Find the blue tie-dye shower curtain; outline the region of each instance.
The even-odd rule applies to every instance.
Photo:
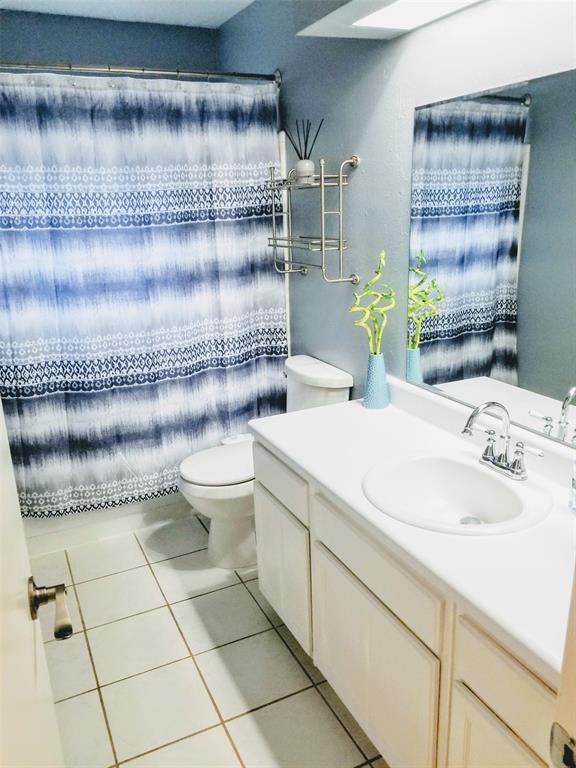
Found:
[[[23,516],[60,515],[161,496],[176,491],[179,461],[195,450],[214,445],[226,434],[244,431],[248,419],[283,409],[285,386],[282,370],[287,348],[284,284],[275,272],[266,246],[270,220],[269,194],[265,186],[270,163],[278,164],[277,86],[38,75],[2,75],[0,84],[0,383]]]
[[[517,267],[523,148],[528,111],[525,106],[465,100],[420,109],[416,112],[414,136],[410,250],[411,263],[415,264],[418,251],[422,250],[426,261],[424,268],[430,278],[436,278],[445,294],[437,315],[424,320],[421,337],[421,359],[424,382],[434,384],[480,376],[490,376],[512,384],[517,383],[516,319],[517,315]]]

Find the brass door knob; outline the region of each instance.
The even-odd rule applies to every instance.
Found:
[[[48,587],[37,587],[32,576],[28,581],[28,593],[30,612],[32,619],[36,620],[38,616],[38,608],[50,602],[55,602],[55,613],[54,638],[60,640],[69,638],[73,633],[71,621],[66,599],[67,590],[64,584],[61,584]]]

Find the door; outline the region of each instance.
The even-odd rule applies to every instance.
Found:
[[[551,741],[551,754],[553,766],[560,768],[576,768],[576,570],[575,572],[572,591],[572,597],[565,646],[563,666],[556,708],[556,723],[552,726]]]
[[[389,765],[395,768],[430,768],[436,765],[436,750],[440,662],[415,635],[411,632],[324,546],[316,542],[313,549],[314,661]]]
[[[27,594],[27,582],[31,572],[19,506],[3,414],[0,409],[0,580],[1,600],[0,634],[0,764],[5,768],[61,768],[64,764],[39,623],[30,618]]]
[[[309,531],[304,525],[258,482],[256,482],[254,492],[259,584],[262,592],[308,655],[312,654],[310,564]]]
[[[449,758],[448,764],[449,768],[545,768],[545,764],[497,717],[462,683],[458,682],[454,684],[451,712]]]

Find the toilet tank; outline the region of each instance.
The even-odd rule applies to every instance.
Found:
[[[285,365],[287,380],[287,411],[294,411],[346,401],[349,399],[350,390],[353,384],[353,377],[348,373],[338,368],[307,355],[297,355],[287,358]]]

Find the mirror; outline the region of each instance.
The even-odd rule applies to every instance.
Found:
[[[505,403],[516,423],[576,446],[576,70],[484,93],[422,107],[415,111],[412,187],[408,313],[407,380],[435,387],[441,392],[473,406],[492,399]]]

